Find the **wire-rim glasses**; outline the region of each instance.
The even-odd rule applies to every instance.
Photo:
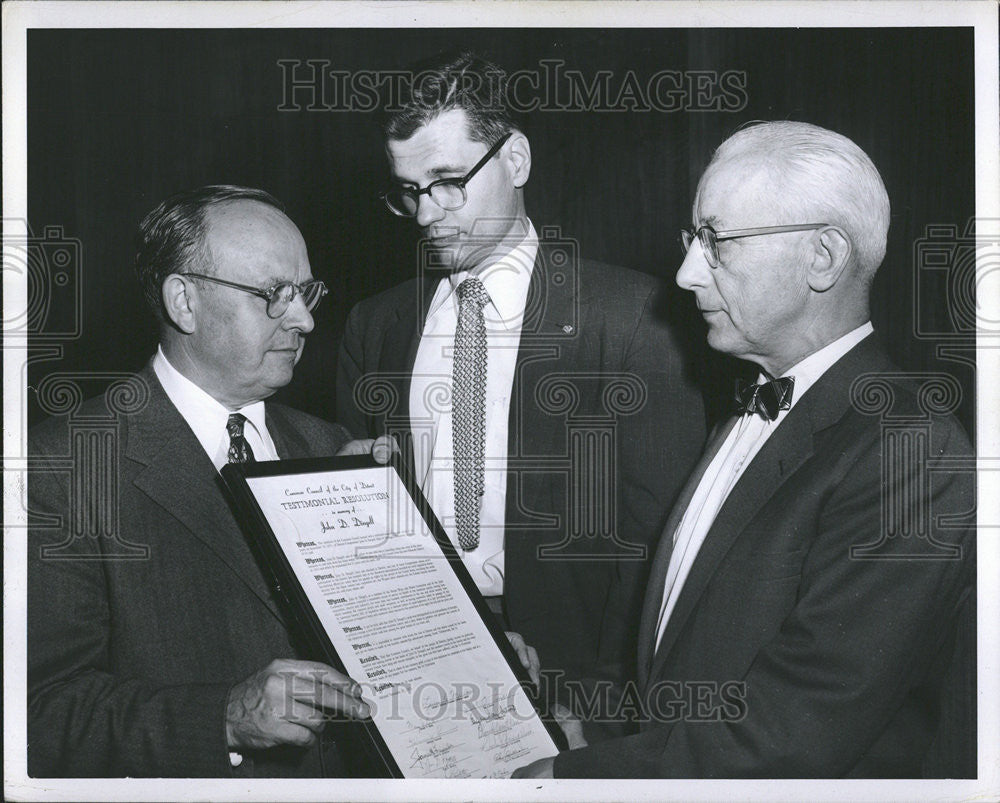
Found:
[[[296,296],[300,294],[307,311],[311,312],[328,292],[324,282],[320,280],[310,280],[300,284],[289,282],[281,282],[264,289],[238,283],[199,273],[186,272],[179,275],[206,281],[240,290],[262,298],[267,302],[267,315],[274,319],[281,317],[286,311]]]
[[[718,247],[718,242],[723,240],[736,239],[778,233],[815,230],[827,227],[828,223],[810,223],[731,230],[716,232],[710,225],[701,226],[695,231],[688,229],[682,229],[680,235],[680,241],[683,253],[687,254],[693,242],[697,238],[707,261],[711,267],[718,268],[721,263]]]

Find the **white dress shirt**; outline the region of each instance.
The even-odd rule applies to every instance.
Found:
[[[265,405],[263,401],[258,401],[237,410],[228,409],[173,367],[159,346],[153,361],[153,370],[170,400],[189,426],[217,470],[227,463],[230,440],[227,429],[228,419],[231,413],[240,413],[247,418],[244,428],[244,435],[257,461],[278,460],[276,449],[265,425]]]
[[[673,536],[674,543],[668,567],[658,623],[656,644],[658,648],[667,623],[698,553],[723,504],[749,464],[791,409],[808,389],[836,362],[874,330],[871,323],[867,322],[805,358],[782,375],[795,377],[790,409],[781,411],[774,420],[769,421],[756,414],[743,415],[736,423],[703,475]],[[768,380],[762,373],[758,379],[758,384]]]
[[[476,550],[463,551],[457,541],[455,513],[451,396],[454,343],[459,303],[455,289],[469,276],[468,272],[455,273],[439,283],[429,308],[413,368],[409,400],[411,427],[414,437],[414,458],[417,481],[484,597],[503,594],[508,419],[513,381],[527,295],[538,247],[537,234],[529,220],[527,235],[519,245],[500,260],[477,273],[491,300],[484,308],[488,356],[485,401],[486,424],[484,493],[480,510],[480,541]]]

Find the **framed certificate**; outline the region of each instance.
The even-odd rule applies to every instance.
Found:
[[[246,529],[312,653],[309,657],[329,664],[360,682],[373,717],[361,727],[390,776],[413,778],[503,778],[530,761],[556,754],[565,743],[558,725],[536,712],[533,685],[430,507],[395,455],[390,465],[379,464],[367,456],[230,464],[221,470]]]

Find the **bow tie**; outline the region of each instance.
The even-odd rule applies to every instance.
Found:
[[[737,379],[735,398],[738,414],[743,415],[756,413],[766,420],[774,420],[777,416],[779,411],[789,409],[791,404],[794,382],[794,377],[783,377],[760,384],[747,384]]]

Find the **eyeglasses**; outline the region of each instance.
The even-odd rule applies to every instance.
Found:
[[[717,232],[710,226],[703,226],[694,231],[687,229],[681,229],[680,240],[683,252],[687,254],[695,238],[698,239],[707,262],[713,268],[718,268],[721,264],[718,248],[718,241],[780,233],[813,230],[823,228],[829,225],[825,223],[812,223],[733,230]]]
[[[197,273],[182,273],[178,275],[199,279],[234,288],[255,295],[267,301],[266,313],[272,320],[281,317],[298,294],[301,294],[306,309],[311,312],[329,291],[322,280],[310,280],[300,285],[290,282],[281,282],[265,289],[237,283],[211,276]]]
[[[463,178],[447,178],[434,181],[422,189],[405,186],[395,186],[382,193],[379,197],[394,214],[404,217],[416,217],[419,208],[420,196],[426,194],[440,207],[446,211],[454,211],[463,207],[467,201],[466,185],[499,150],[508,139],[512,136],[513,132],[509,132],[493,145],[476,165]]]

